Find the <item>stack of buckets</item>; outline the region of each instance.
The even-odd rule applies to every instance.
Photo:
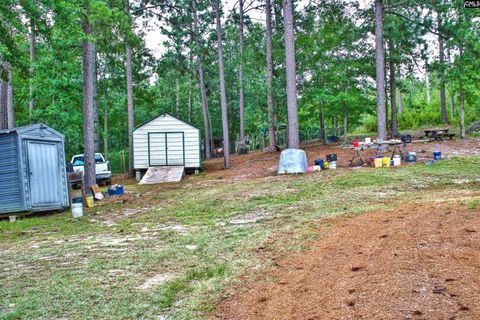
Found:
[[[401,157],[399,155],[395,155],[392,161],[393,162],[393,166],[400,166],[401,164]]]
[[[325,163],[328,168],[333,170],[337,168],[336,167],[337,155],[335,154],[330,154],[326,156],[326,163]]]
[[[83,216],[83,204],[82,197],[76,197],[72,199],[72,214],[73,218],[78,218]]]
[[[413,163],[417,161],[417,157],[416,152],[409,152],[408,155],[407,162],[409,162]]]
[[[314,161],[314,165],[309,167],[307,171],[309,172],[318,171],[329,169],[333,169],[332,170],[336,169],[337,154],[330,154],[326,156],[326,158],[327,162],[322,159],[318,159]]]
[[[376,168],[382,167],[399,166],[401,165],[401,158],[399,155],[395,155],[392,159],[388,157],[379,156],[373,157],[370,158],[370,165]]]

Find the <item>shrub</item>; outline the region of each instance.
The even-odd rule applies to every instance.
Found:
[[[108,153],[108,161],[110,162],[111,168],[113,173],[126,173],[128,170],[128,150],[122,150],[118,151],[113,151]]]

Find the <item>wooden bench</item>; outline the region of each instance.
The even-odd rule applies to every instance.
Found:
[[[431,130],[424,130],[425,134],[425,137],[432,139],[434,140],[432,141],[443,141],[443,138],[447,138],[448,137],[451,141],[455,135],[454,133],[449,133],[449,129],[443,129],[435,130],[437,129],[433,129]]]

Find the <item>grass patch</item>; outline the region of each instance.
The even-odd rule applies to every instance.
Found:
[[[0,301],[0,319],[53,319],[65,317],[69,319],[157,319],[161,316],[177,319],[200,319],[213,309],[221,293],[238,283],[240,274],[247,273],[253,277],[270,267],[269,255],[307,249],[306,244],[320,236],[315,226],[321,218],[342,215],[354,215],[369,211],[393,208],[406,202],[423,201],[455,193],[468,195],[480,192],[480,185],[468,181],[480,181],[479,158],[458,158],[450,160],[443,160],[432,166],[419,165],[396,168],[329,171],[306,175],[268,177],[244,182],[207,183],[208,177],[195,177],[190,188],[169,189],[155,193],[148,189],[134,189],[148,197],[148,210],[122,219],[115,226],[107,227],[101,222],[104,212],[123,209],[117,204],[97,210],[95,218],[71,219],[69,213],[29,217],[13,223],[0,222],[0,260],[2,264],[0,283],[2,294]],[[138,288],[147,281],[160,275],[171,275],[168,281],[156,283],[144,291]],[[233,218],[259,216],[258,220],[242,223],[233,223]],[[478,198],[468,205],[475,210],[479,204]],[[262,253],[261,259],[258,250],[265,247],[272,248]]]
[[[474,210],[478,208],[480,203],[480,201],[478,200],[474,200],[470,202],[469,207],[470,209]]]

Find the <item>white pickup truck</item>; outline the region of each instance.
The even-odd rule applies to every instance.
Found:
[[[98,183],[103,182],[109,185],[111,184],[112,172],[111,174],[110,162],[106,161],[101,153],[95,153],[95,163],[96,179]],[[84,157],[83,153],[72,157],[71,162],[73,168],[73,172],[84,172]]]

